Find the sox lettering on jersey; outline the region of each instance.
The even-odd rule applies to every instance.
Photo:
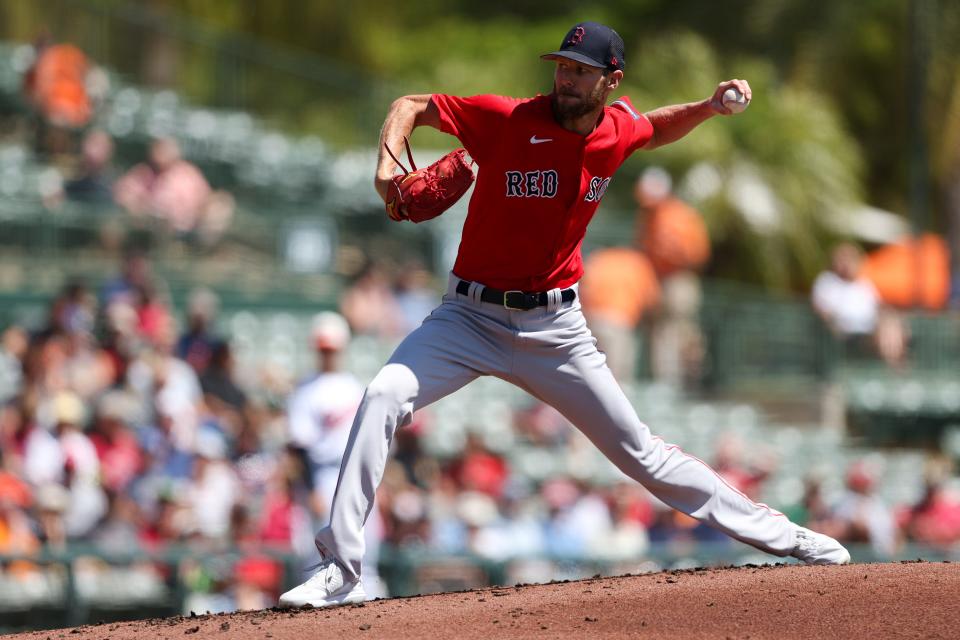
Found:
[[[593,177],[590,183],[590,187],[584,199],[587,202],[599,202],[605,193],[610,183],[610,178]]]
[[[506,171],[506,197],[533,197],[552,198],[556,196],[558,189],[558,174],[556,170],[537,170],[528,172],[512,171]]]

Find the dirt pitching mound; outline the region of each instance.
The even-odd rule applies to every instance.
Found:
[[[27,633],[8,637],[21,639],[116,640],[236,638],[308,640],[314,638],[350,639],[391,638],[413,639],[532,638],[750,638],[802,639],[819,638],[957,638],[960,625],[960,564],[914,562],[821,567],[788,565],[675,571],[633,576],[499,588],[382,600],[332,609],[291,611],[274,609],[262,611],[149,620]]]

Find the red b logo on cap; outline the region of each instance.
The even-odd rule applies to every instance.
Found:
[[[578,26],[571,35],[570,39],[566,43],[570,45],[575,45],[579,44],[582,40],[585,33],[584,28]]]

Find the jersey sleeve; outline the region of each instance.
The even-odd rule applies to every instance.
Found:
[[[624,96],[611,103],[611,107],[620,110],[628,115],[628,124],[624,131],[626,140],[623,140],[628,155],[645,145],[653,137],[653,125],[645,115],[635,108],[628,97]]]
[[[432,99],[440,114],[442,131],[458,138],[472,157],[480,164],[488,155],[493,141],[497,139],[497,132],[509,115],[518,101],[514,99],[491,95],[481,95],[470,97],[458,97],[442,94],[433,94]]]

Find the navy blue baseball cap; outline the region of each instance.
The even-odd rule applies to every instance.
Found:
[[[602,68],[609,70],[623,70],[625,65],[623,40],[611,27],[595,22],[582,22],[572,27],[566,35],[558,51],[542,55],[542,59],[553,60],[559,57],[570,59],[590,66]]]

